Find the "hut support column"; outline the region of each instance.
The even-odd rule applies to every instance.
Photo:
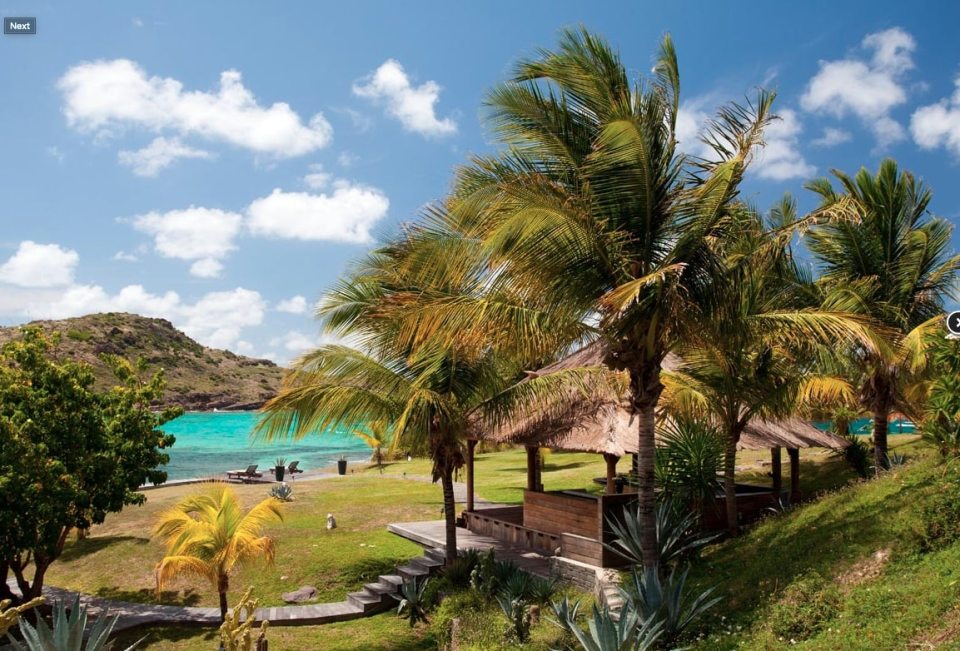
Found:
[[[792,503],[798,502],[800,498],[799,474],[800,470],[799,459],[799,449],[795,448],[789,448],[787,450],[790,462],[790,498]]]
[[[615,493],[616,466],[619,460],[619,457],[615,455],[605,453],[603,456],[606,463],[606,493],[611,494]]]
[[[539,484],[538,478],[539,460],[538,447],[526,447],[527,455],[527,491],[537,491]]]
[[[466,469],[467,479],[467,493],[466,510],[470,512],[474,511],[474,468],[475,448],[477,444],[477,440],[467,440],[467,447]]]
[[[782,475],[781,452],[781,446],[776,446],[771,449],[771,463],[772,485],[774,491],[779,499],[780,494],[782,490]]]

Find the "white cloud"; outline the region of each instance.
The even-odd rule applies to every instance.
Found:
[[[706,100],[699,99],[683,103],[679,109],[676,122],[676,130],[677,148],[682,152],[692,156],[707,157],[712,150],[700,140],[700,136],[710,117],[703,109]]]
[[[165,213],[153,212],[134,218],[133,222],[135,229],[153,236],[155,250],[164,257],[195,261],[190,270],[193,275],[206,278],[218,276],[222,270],[221,260],[235,248],[233,242],[240,230],[242,221],[241,215],[216,209],[191,206],[187,209],[170,211]]]
[[[268,343],[272,347],[282,346],[286,350],[294,354],[298,354],[314,348],[320,345],[320,340],[316,337],[311,337],[300,331],[295,330],[287,333],[282,336],[274,338]]]
[[[842,129],[831,127],[826,127],[820,137],[812,141],[811,144],[817,147],[831,147],[848,142],[852,140],[852,134]]]
[[[239,342],[244,328],[262,324],[267,304],[258,292],[242,288],[226,291],[208,293],[194,303],[185,303],[176,292],[170,291],[160,294],[152,294],[139,285],[130,285],[111,295],[99,285],[73,285],[55,297],[47,295],[28,302],[22,309],[22,313],[32,318],[46,318],[59,319],[99,312],[128,312],[150,317],[166,318],[188,335],[205,345],[218,348],[231,348]]]
[[[349,168],[359,160],[358,156],[348,151],[344,151],[339,154],[337,158],[337,161],[340,166],[344,168]]]
[[[955,156],[960,157],[960,75],[955,78],[955,90],[951,97],[942,99],[936,103],[918,108],[911,117],[910,130],[916,144],[925,149],[934,149],[942,146]]]
[[[784,109],[778,112],[779,119],[771,123],[766,129],[764,134],[765,146],[758,151],[751,168],[760,178],[777,181],[782,181],[794,178],[806,178],[815,174],[817,168],[807,162],[798,149],[798,137],[803,128],[797,117],[796,112],[790,109]]]
[[[77,252],[54,244],[39,244],[28,240],[20,243],[15,254],[0,267],[0,282],[28,288],[41,288],[65,286],[73,282],[74,271],[79,259]]]
[[[805,110],[823,113],[841,118],[850,113],[856,115],[873,134],[879,145],[885,146],[904,138],[904,128],[890,116],[891,109],[906,102],[907,96],[902,80],[905,73],[913,67],[912,54],[916,46],[913,36],[900,28],[896,27],[864,37],[861,45],[864,50],[873,51],[869,61],[854,57],[831,61],[821,61],[819,71],[811,80],[801,100],[801,105]]]
[[[455,121],[450,118],[439,119],[435,112],[435,105],[438,101],[441,88],[435,81],[427,81],[419,86],[414,87],[400,63],[393,59],[389,59],[361,83],[353,84],[353,92],[358,96],[372,100],[385,102],[387,113],[398,120],[407,130],[427,136],[441,136],[455,133],[457,129]]]
[[[309,187],[316,190],[322,189],[328,186],[332,178],[332,174],[325,172],[322,164],[313,164],[309,166],[309,172],[303,178],[304,183]]]
[[[136,255],[122,250],[120,250],[114,254],[113,259],[119,261],[132,262],[136,262],[140,259]]]
[[[146,177],[153,177],[180,158],[211,159],[215,157],[211,152],[190,147],[182,143],[179,138],[169,139],[157,136],[148,146],[135,151],[123,150],[118,153],[118,159],[121,164],[132,168],[135,174]]]
[[[196,136],[214,142],[223,142],[259,153],[282,158],[302,155],[325,147],[332,139],[332,127],[320,112],[306,122],[286,103],[278,102],[266,107],[259,104],[251,91],[244,86],[239,72],[231,69],[220,74],[220,87],[214,92],[185,90],[182,83],[175,78],[149,76],[133,61],[125,59],[85,62],[72,67],[59,79],[57,86],[63,96],[64,110],[69,126],[101,136],[135,126],[156,133],[171,132],[184,136]]]
[[[65,154],[59,147],[55,146],[50,146],[46,148],[46,153],[51,157],[55,159],[58,163],[62,163],[65,159]]]
[[[248,227],[253,234],[272,237],[308,240],[325,240],[356,243],[367,243],[371,241],[370,231],[377,221],[386,216],[390,201],[380,190],[340,180],[333,183],[333,193],[316,194],[297,192],[285,192],[276,188],[269,196],[253,201],[248,208]]]
[[[275,308],[278,311],[293,314],[304,314],[307,310],[307,301],[305,297],[301,295],[297,295],[293,297],[279,302]]]

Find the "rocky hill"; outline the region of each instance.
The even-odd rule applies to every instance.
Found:
[[[90,363],[94,368],[100,388],[111,386],[112,374],[98,358],[101,353],[115,354],[133,361],[142,356],[147,359],[151,371],[160,368],[165,370],[167,385],[165,403],[179,405],[188,410],[237,410],[257,408],[277,392],[284,371],[270,360],[244,357],[225,350],[206,348],[175,328],[169,321],[124,313],[107,313],[54,321],[37,321],[30,324],[61,335],[60,354]],[[19,327],[0,328],[0,344],[18,336]]]

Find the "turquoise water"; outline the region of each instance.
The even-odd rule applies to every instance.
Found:
[[[888,427],[888,435],[905,434],[915,434],[915,424],[908,420],[902,420],[896,419],[889,422]],[[873,420],[870,418],[861,418],[851,422],[851,433],[857,435],[868,435],[872,434]],[[831,422],[813,422],[817,428],[825,431],[829,430],[831,426]]]
[[[299,468],[311,470],[334,465],[342,453],[351,461],[367,460],[371,454],[369,448],[359,438],[340,432],[311,436],[299,441],[279,441],[272,443],[252,443],[250,435],[256,424],[258,416],[255,412],[188,412],[163,426],[164,431],[176,436],[176,443],[169,451],[170,461],[165,468],[170,480],[209,477],[257,463],[261,472],[274,468],[276,457],[284,457],[288,462],[300,460]]]

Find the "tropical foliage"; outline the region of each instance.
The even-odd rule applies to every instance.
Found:
[[[54,605],[52,629],[42,617],[38,619],[35,626],[24,620],[20,620],[19,627],[23,642],[11,638],[10,642],[16,651],[108,651],[112,648],[109,640],[120,616],[102,614],[88,627],[88,619],[87,607],[79,602],[81,597],[77,594],[69,608],[64,601],[59,601]],[[125,651],[131,651],[138,646],[139,642],[127,647]]]
[[[829,297],[838,298],[891,331],[894,345],[873,350],[854,345],[845,350],[855,371],[849,381],[858,392],[862,406],[873,415],[875,460],[878,469],[889,466],[887,432],[889,416],[895,410],[914,415],[916,406],[907,390],[924,364],[928,335],[942,328],[944,298],[955,295],[960,256],[949,254],[952,225],[945,219],[928,215],[933,192],[909,172],[900,170],[893,159],[883,160],[876,175],[863,168],[853,177],[835,169],[839,192],[827,178],[813,181],[807,187],[821,196],[821,208],[847,216],[819,225],[809,233],[808,246],[824,270],[819,282]]]
[[[156,566],[156,585],[158,593],[172,579],[182,574],[189,574],[209,580],[219,595],[221,620],[225,620],[228,613],[227,595],[231,572],[240,564],[256,562],[272,562],[275,551],[273,538],[263,534],[263,528],[271,522],[282,520],[281,502],[271,496],[244,512],[237,496],[228,485],[215,485],[205,491],[188,497],[161,515],[155,533],[165,539],[166,555]]]
[[[57,338],[49,339],[37,328],[24,328],[21,338],[5,344],[0,352],[0,597],[17,604],[40,596],[48,567],[59,557],[71,531],[83,532],[125,506],[143,504],[147,498],[136,490],[145,483],[163,483],[167,474],[159,468],[170,459],[164,451],[175,439],[159,430],[159,426],[180,413],[177,409],[154,412],[149,405],[163,395],[163,375],[159,372],[146,381],[141,379],[145,364],[135,366],[119,358],[104,356],[116,376],[116,385],[105,394],[93,390],[94,374],[89,366],[55,357]],[[12,574],[20,593],[15,594],[7,583]]]
[[[945,457],[953,457],[960,456],[960,340],[947,340],[938,334],[933,336],[930,373],[932,377],[927,390],[927,399],[921,426],[923,440],[934,447]]]
[[[258,631],[253,628],[255,620],[254,614],[258,606],[258,600],[251,598],[252,588],[248,588],[232,611],[228,613],[219,629],[219,634],[222,651],[267,651],[268,645],[266,638],[269,621],[263,620]]]

